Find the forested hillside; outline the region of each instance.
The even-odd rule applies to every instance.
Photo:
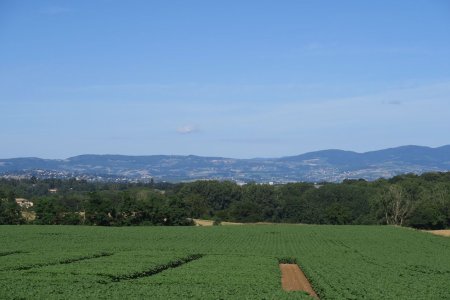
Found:
[[[175,184],[165,183],[141,183],[127,184],[87,182],[83,180],[32,179],[16,180],[0,179],[0,224],[74,224],[116,226],[141,225],[193,225],[192,218],[212,219],[217,221],[254,222],[302,223],[315,224],[390,224],[432,229],[450,228],[450,173],[427,173],[420,176],[411,174],[397,176],[387,180],[381,179],[371,182],[363,180],[346,180],[341,183],[325,183],[321,184],[303,183],[291,183],[282,185],[248,184],[241,186],[229,181],[199,181]],[[28,200],[34,204],[30,207],[20,206],[17,202]]]

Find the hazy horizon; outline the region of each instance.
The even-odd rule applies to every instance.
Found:
[[[374,149],[366,151],[361,152],[348,149],[338,149],[334,148],[324,149],[319,149],[311,151],[299,153],[291,155],[286,155],[266,157],[261,156],[259,157],[236,157],[213,155],[198,155],[194,153],[186,154],[159,153],[153,154],[133,154],[111,153],[80,153],[76,155],[68,157],[40,157],[36,156],[16,157],[0,157],[0,159],[30,158],[34,158],[56,160],[63,160],[68,159],[74,157],[87,155],[102,156],[137,156],[188,156],[211,157],[218,157],[234,159],[268,159],[295,156],[316,152],[337,150],[338,151],[352,152],[360,154],[364,154],[369,152],[373,152],[404,147],[424,147],[433,149],[438,148],[450,146],[449,144],[433,147],[422,145],[400,145],[398,146],[380,149]]]
[[[290,156],[318,150],[335,149],[364,152],[406,145],[440,146],[449,144],[450,114],[450,3],[444,0],[420,1],[335,2],[331,1],[229,1],[220,3],[207,1],[141,1],[125,2],[103,1],[1,1],[0,6],[0,141],[0,158],[33,157],[62,159],[82,154],[117,153],[123,155],[153,155],[162,154],[212,156],[244,158]]]

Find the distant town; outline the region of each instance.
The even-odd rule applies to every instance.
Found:
[[[82,155],[62,160],[55,160],[31,158],[0,159],[0,177],[17,179],[34,177],[42,179],[54,178],[61,179],[75,178],[77,180],[115,182],[186,182],[198,180],[227,180],[242,184],[251,182],[273,184],[282,184],[296,182],[341,182],[346,179],[362,179],[371,181],[380,178],[388,178],[405,173],[420,174],[427,172],[444,172],[450,170],[450,146],[445,146],[434,148],[414,146],[401,147],[363,153],[339,150],[327,150],[308,153],[296,156],[276,158],[240,159],[215,157],[160,155],[156,156],[94,155]]]

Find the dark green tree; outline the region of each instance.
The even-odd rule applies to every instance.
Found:
[[[6,196],[4,192],[0,192],[0,224],[6,225],[7,224],[13,225],[14,224],[20,224],[24,223],[24,219],[22,218],[20,206],[16,203],[15,199],[15,195],[12,191]]]

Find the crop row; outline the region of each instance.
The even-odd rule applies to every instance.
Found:
[[[8,251],[0,252],[0,257],[11,255],[16,254],[24,253],[24,251],[17,250],[19,251]]]
[[[156,265],[145,271],[130,273],[132,274],[126,274],[107,276],[114,282],[118,282],[124,280],[128,280],[151,276],[162,272],[168,269],[178,267],[192,261],[202,258],[205,255],[201,254],[192,254],[185,257],[179,258],[168,262],[164,264]]]
[[[103,252],[94,254],[91,255],[78,257],[68,258],[58,261],[51,262],[45,263],[40,263],[28,265],[22,265],[8,270],[14,271],[18,271],[34,269],[48,266],[59,265],[69,264],[85,260],[95,259],[97,258],[111,256],[113,255],[113,253]]]

